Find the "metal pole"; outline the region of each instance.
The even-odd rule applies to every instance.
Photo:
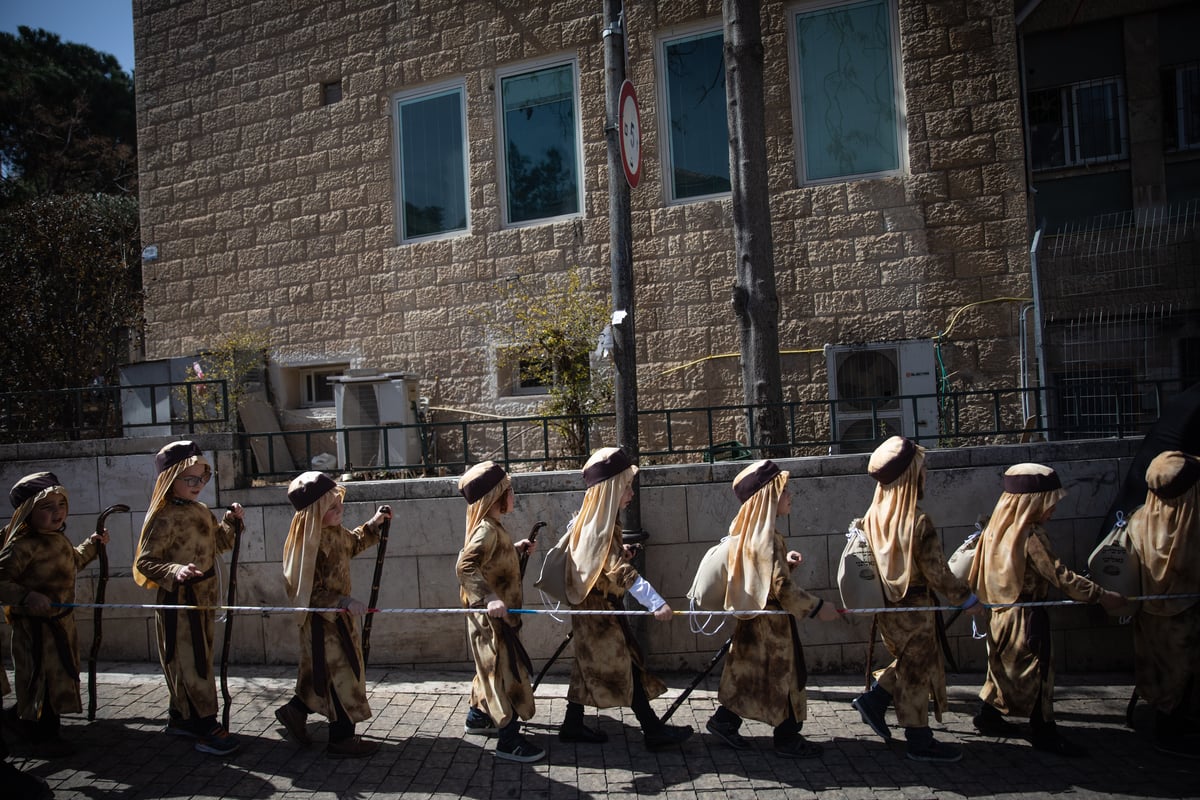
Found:
[[[606,133],[608,161],[610,230],[610,257],[613,310],[626,312],[623,321],[612,326],[615,370],[614,392],[617,443],[635,462],[639,457],[634,293],[633,289],[630,191],[621,162],[618,125],[620,89],[625,79],[625,44],[622,0],[604,0],[605,27],[602,33],[605,59]],[[626,510],[623,525],[626,542],[641,542],[647,537],[641,528],[640,503],[636,495]]]

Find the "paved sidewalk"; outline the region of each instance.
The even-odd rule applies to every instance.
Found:
[[[163,735],[167,694],[156,666],[112,664],[101,678],[96,722],[75,715],[64,720],[64,735],[80,747],[77,755],[50,762],[23,759],[17,746],[15,763],[47,779],[57,798],[270,798],[340,800],[396,797],[554,800],[575,798],[648,796],[672,800],[792,800],[796,798],[876,799],[1011,797],[1090,797],[1179,798],[1200,796],[1200,762],[1176,762],[1152,750],[1145,734],[1124,728],[1124,710],[1130,691],[1126,676],[1068,676],[1060,678],[1056,707],[1059,720],[1073,740],[1091,749],[1091,757],[1069,760],[1033,751],[1026,741],[989,739],[971,732],[979,675],[951,676],[951,712],[934,733],[965,748],[964,760],[954,765],[921,764],[905,759],[902,740],[887,745],[869,731],[849,704],[861,684],[842,676],[816,676],[811,683],[806,736],[826,747],[823,759],[783,759],[772,752],[770,727],[748,722],[743,729],[755,749],[736,753],[700,731],[715,706],[715,681],[712,677],[681,706],[671,722],[692,725],[698,732],[679,749],[649,754],[629,709],[607,710],[590,719],[611,737],[606,746],[559,744],[554,734],[565,709],[565,679],[552,677],[539,691],[539,712],[526,731],[549,750],[547,759],[531,766],[496,760],[490,751],[495,741],[462,735],[469,675],[369,669],[373,718],[358,730],[384,744],[370,760],[334,760],[324,757],[325,724],[310,724],[316,743],[305,750],[282,738],[272,710],[291,696],[293,668],[234,668],[231,683],[234,700],[232,728],[243,740],[243,749],[228,760],[196,753],[188,740]],[[692,676],[667,675],[670,692],[653,703],[661,713]],[[1136,718],[1144,730],[1151,717],[1143,704]]]

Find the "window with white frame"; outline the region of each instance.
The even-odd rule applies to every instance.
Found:
[[[855,2],[805,4],[794,11],[791,21],[796,123],[798,138],[799,178],[801,183],[816,183],[894,173],[902,167],[903,123],[898,61],[899,48],[893,0],[864,0]]]
[[[333,406],[335,401],[333,385],[329,382],[329,378],[342,376],[348,368],[348,363],[337,365],[325,365],[300,369],[299,372],[303,382],[301,389],[300,407],[305,408],[329,406]]]
[[[516,225],[578,214],[582,207],[581,159],[575,62],[569,61],[498,73],[500,120],[501,173],[506,224]]]
[[[1028,102],[1030,150],[1033,170],[1045,170],[1113,161],[1128,158],[1128,142],[1124,110],[1125,100],[1123,80],[1117,76],[1028,91]]]
[[[717,195],[730,192],[728,124],[722,30],[718,28],[664,39],[661,43],[662,80],[666,109],[665,117],[669,122],[665,145],[668,168],[664,170],[668,200],[676,201]]]
[[[1165,143],[1168,150],[1186,150],[1200,148],[1200,61],[1187,64],[1169,67],[1162,71]]]
[[[401,242],[413,241],[467,230],[469,226],[465,110],[465,88],[461,84],[396,95],[394,105],[397,157],[397,182],[399,193],[397,216]]]

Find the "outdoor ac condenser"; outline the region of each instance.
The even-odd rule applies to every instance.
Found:
[[[844,345],[825,344],[832,413],[833,453],[869,453],[885,439],[896,434],[918,439],[921,444],[931,444],[938,431],[938,410],[933,345],[932,340],[906,340]]]
[[[416,427],[396,428],[383,431],[383,425],[416,425],[417,377],[401,373],[379,373],[373,370],[351,370],[347,374],[329,379],[334,389],[336,424],[338,429],[366,426],[360,431],[339,431],[337,435],[338,469],[389,468],[417,467],[421,464],[420,438]]]

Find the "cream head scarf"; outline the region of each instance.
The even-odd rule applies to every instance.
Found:
[[[311,595],[315,563],[319,548],[324,515],[339,500],[345,498],[345,489],[322,472],[310,471],[301,474],[289,484],[288,498],[296,510],[284,545],[283,560],[283,571],[288,597],[294,602],[308,603]],[[297,624],[303,624],[304,618],[302,614],[296,616]]]
[[[587,488],[581,508],[568,525],[567,532],[570,561],[566,570],[566,591],[568,602],[574,605],[581,603],[595,584],[608,561],[614,544],[614,531],[618,524],[621,498],[636,476],[638,469],[621,449],[614,447],[598,449],[585,463],[583,474]]]
[[[59,494],[69,502],[67,490],[61,484],[58,478],[52,472],[38,472],[23,477],[10,489],[10,501],[15,511],[8,525],[0,534],[0,547],[25,524],[37,503],[53,494]]]
[[[1148,594],[1190,594],[1200,592],[1200,458],[1178,451],[1167,451],[1157,456],[1151,463],[1146,474],[1148,491],[1145,504],[1132,515],[1129,524],[1129,534],[1142,566],[1143,593]],[[1176,600],[1149,600],[1142,603],[1142,611],[1159,616],[1171,616],[1183,612],[1197,603],[1197,598],[1183,598]]]
[[[487,515],[493,505],[502,499],[511,487],[511,480],[503,468],[491,461],[485,461],[467,470],[458,482],[459,491],[467,501],[466,524],[464,547],[475,529]]]
[[[211,475],[211,468],[197,445],[190,441],[178,441],[165,446],[155,455],[155,463],[158,475],[142,528],[132,570],[135,581],[139,586],[149,589],[159,588],[156,584],[139,571],[136,565],[145,545],[148,532],[154,518],[165,506],[170,498],[172,485],[186,469],[198,463],[205,467],[205,474]]]
[[[734,611],[760,610],[764,608],[771,588],[774,566],[774,542],[778,504],[790,475],[770,460],[762,460],[754,463],[742,470],[733,480],[733,490],[742,504],[729,529],[730,540],[727,564],[729,579],[726,588],[725,610]]]
[[[873,452],[868,464],[868,474],[878,482],[872,503],[863,518],[862,528],[875,558],[887,600],[897,602],[906,595],[916,570],[913,541],[919,500],[923,494],[925,449],[906,438],[893,435]]]
[[[1038,464],[1022,463],[1009,468],[1003,476],[1003,491],[979,541],[969,577],[969,582],[983,603],[1012,603],[1017,601],[1023,586],[1026,562],[1026,543],[1032,529],[1066,494],[1058,475],[1052,468]]]

